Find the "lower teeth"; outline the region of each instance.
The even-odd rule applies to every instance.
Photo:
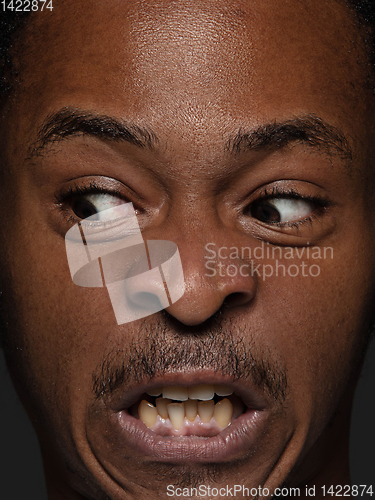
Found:
[[[221,429],[223,429],[230,425],[233,416],[234,408],[232,403],[229,399],[225,398],[214,404],[214,400],[204,401],[193,400],[189,399],[183,402],[174,402],[170,399],[160,397],[156,399],[156,406],[146,400],[142,400],[138,408],[138,414],[141,421],[149,428],[153,428],[157,421],[169,422],[175,431],[181,431],[185,425],[194,424],[208,424],[211,422]],[[236,416],[238,416],[242,413],[244,408],[242,402],[235,396]]]

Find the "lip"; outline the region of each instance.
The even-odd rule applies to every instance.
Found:
[[[224,377],[202,371],[198,373],[176,373],[153,378],[149,384],[140,384],[122,394],[117,394],[106,401],[106,406],[111,410],[110,423],[116,439],[117,445],[133,449],[137,455],[149,459],[153,459],[164,462],[183,463],[222,462],[244,457],[250,454],[263,434],[270,412],[270,403],[265,398],[260,389],[238,380],[233,382],[233,378]],[[211,384],[226,385],[242,398],[247,410],[218,434],[212,437],[184,436],[177,437],[161,436],[146,427],[142,421],[129,414],[128,409],[138,401],[142,394],[154,387],[167,386],[191,386],[204,384]]]

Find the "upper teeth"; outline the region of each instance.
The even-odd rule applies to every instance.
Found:
[[[142,400],[138,408],[138,413],[139,417],[148,428],[153,428],[159,417],[164,420],[169,420],[172,426],[176,431],[180,431],[189,422],[195,422],[198,417],[200,422],[207,425],[213,417],[217,425],[222,428],[227,427],[231,422],[234,408],[231,402],[226,398],[220,401],[215,405],[213,400],[205,401],[188,400],[185,402],[174,403],[170,400],[159,397],[156,401],[156,407],[147,401]]]
[[[228,396],[234,393],[233,391],[227,387],[222,385],[210,385],[200,385],[188,387],[174,386],[157,387],[147,391],[148,395],[156,397],[162,395],[163,398],[180,401],[186,401],[189,399],[207,401],[212,399],[215,393],[219,396]]]

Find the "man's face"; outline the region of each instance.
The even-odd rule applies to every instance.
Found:
[[[346,474],[347,421],[350,398],[366,338],[375,286],[373,186],[370,161],[373,133],[364,82],[363,47],[346,8],[334,2],[214,1],[55,2],[53,13],[41,12],[31,21],[20,64],[22,81],[4,111],[2,126],[2,281],[4,320],[9,324],[5,339],[9,366],[41,439],[50,491],[58,498],[73,497],[70,486],[88,498],[165,498],[168,485],[214,484],[217,488],[236,484],[273,489],[283,483],[297,484],[331,477],[331,483]],[[72,282],[65,250],[65,233],[88,212],[132,201],[144,240],[170,240],[178,245],[184,272],[185,294],[165,311],[131,323],[118,326],[106,288],[82,288]],[[155,387],[193,387],[206,384],[226,386],[234,410],[231,426],[185,422],[180,430],[166,421],[150,430],[139,418],[139,405]],[[115,135],[117,123],[127,127],[146,144]],[[272,255],[266,249],[282,249]]]

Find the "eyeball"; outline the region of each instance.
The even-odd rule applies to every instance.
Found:
[[[251,208],[251,216],[265,223],[286,223],[291,222],[308,217],[314,210],[314,204],[308,200],[287,198],[274,198],[272,199],[267,199],[254,203]]]
[[[127,202],[118,197],[104,193],[102,194],[93,194],[80,196],[74,199],[72,203],[72,209],[76,216],[82,219],[86,219],[90,217],[90,220],[95,221],[100,221],[113,220],[116,214],[116,210],[108,210],[121,206]],[[122,210],[122,215],[124,215]]]

